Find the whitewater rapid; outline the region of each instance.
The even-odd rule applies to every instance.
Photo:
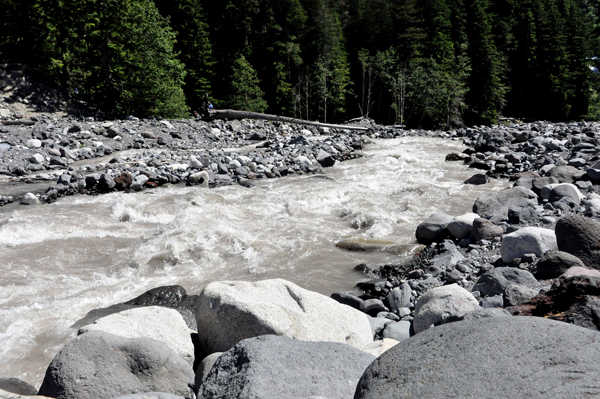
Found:
[[[39,388],[47,366],[58,351],[77,332],[69,327],[91,310],[131,299],[154,287],[179,283],[191,294],[197,294],[210,281],[231,279],[252,281],[276,277],[290,280],[305,288],[328,295],[335,291],[349,291],[362,277],[353,267],[361,263],[394,263],[396,255],[381,253],[354,253],[335,248],[336,241],[354,238],[382,239],[403,244],[413,243],[416,226],[435,211],[458,215],[469,212],[475,199],[482,193],[507,187],[508,181],[496,180],[485,186],[469,186],[461,183],[477,172],[460,163],[443,161],[446,154],[464,150],[459,141],[422,137],[406,137],[392,140],[376,140],[363,151],[364,157],[327,168],[324,176],[298,176],[257,181],[251,190],[237,185],[212,189],[176,186],[131,194],[117,193],[98,196],[79,196],[64,198],[53,204],[0,212],[0,377],[17,377]]]

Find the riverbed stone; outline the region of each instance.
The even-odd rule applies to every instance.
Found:
[[[414,333],[419,333],[434,326],[454,321],[455,317],[459,317],[473,310],[480,308],[478,302],[469,291],[455,284],[444,286],[431,289],[421,296],[416,304],[413,325]]]
[[[514,206],[523,207],[529,205],[537,205],[537,196],[534,192],[524,187],[519,186],[503,190],[497,193],[488,193],[481,196],[476,200],[473,206],[473,212],[495,223],[499,223],[508,219],[508,209]]]
[[[48,367],[39,394],[54,397],[58,399],[106,399],[139,392],[163,392],[186,397],[190,392],[187,385],[194,374],[191,366],[162,342],[147,338],[125,338],[101,331],[91,331],[75,338],[62,348]]]
[[[137,338],[142,337],[151,338],[163,342],[191,365],[194,360],[194,347],[190,335],[190,331],[180,313],[176,310],[158,306],[149,306],[130,309],[100,318],[90,324],[79,329],[78,334],[83,334],[90,331],[99,330],[127,338]]]
[[[453,221],[449,223],[447,227],[450,233],[457,239],[461,239],[469,237],[473,229],[473,223],[475,219],[480,218],[480,216],[474,213],[466,213],[466,214],[455,217]]]
[[[392,339],[399,342],[409,338],[411,334],[410,334],[412,323],[409,321],[402,320],[397,322],[388,324],[385,327],[382,334],[382,337]]]
[[[211,283],[204,288],[197,302],[196,318],[200,344],[206,353],[228,350],[243,339],[268,334],[280,335],[307,341],[324,341],[341,342],[360,348],[372,341],[372,334],[367,315],[359,311],[320,294],[306,290],[288,281],[279,279],[254,282],[228,281]]]
[[[210,372],[213,366],[217,360],[224,352],[216,352],[207,356],[201,361],[196,370],[194,384],[194,391],[196,395],[197,395],[201,385]]]
[[[424,244],[429,244],[433,242],[439,242],[448,237],[449,232],[447,228],[449,223],[453,221],[455,217],[442,213],[434,213],[427,219],[417,226],[416,233],[417,242]]]
[[[219,399],[240,398],[273,398],[300,399],[319,397],[331,399],[346,399],[352,396],[359,378],[370,363],[376,358],[372,355],[345,344],[334,342],[310,342],[297,340],[286,337],[270,335],[264,335],[257,337],[243,340],[218,358],[200,388],[198,397]]]
[[[568,215],[557,221],[555,228],[558,250],[570,253],[580,259],[587,267],[595,269],[600,269],[600,223],[591,218],[579,215]]]
[[[40,202],[36,195],[32,193],[27,193],[20,199],[20,204],[25,205],[38,205],[41,203]]]
[[[512,267],[500,267],[489,271],[480,276],[473,287],[471,291],[479,291],[482,296],[493,296],[502,295],[504,299],[504,306],[512,306],[521,304],[536,296],[539,292],[541,287],[538,281],[529,271]]]
[[[403,398],[420,399],[459,397],[467,399],[492,398],[516,398],[547,399],[550,392],[553,398],[579,398],[592,397],[598,394],[597,382],[600,377],[600,364],[596,361],[600,354],[600,343],[597,332],[560,322],[534,317],[491,317],[454,323],[430,329],[400,343],[383,354],[367,368],[356,389],[354,399],[399,399]]]
[[[510,265],[515,258],[521,258],[526,254],[534,254],[538,257],[551,250],[557,250],[557,239],[554,231],[549,229],[534,227],[525,227],[514,232],[503,236],[501,250],[502,261]]]
[[[472,241],[476,243],[481,240],[491,240],[504,234],[504,229],[500,226],[494,224],[486,219],[478,218],[473,221],[473,230],[471,235]]]
[[[552,279],[558,277],[572,267],[585,267],[584,263],[577,257],[566,252],[560,251],[549,251],[542,256],[537,263],[535,276],[539,279]]]

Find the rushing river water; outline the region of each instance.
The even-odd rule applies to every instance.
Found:
[[[363,158],[338,164],[326,170],[327,179],[317,176],[302,176],[258,181],[252,190],[237,186],[208,189],[196,187],[172,187],[131,194],[116,193],[107,195],[69,197],[50,205],[22,208],[0,214],[0,377],[16,377],[39,387],[47,366],[58,351],[76,333],[70,326],[92,309],[126,301],[156,286],[180,284],[191,294],[197,294],[210,281],[230,279],[255,280],[279,277],[293,281],[303,287],[328,295],[335,291],[351,289],[361,277],[352,267],[360,263],[394,262],[394,255],[381,253],[354,253],[335,248],[335,242],[351,238],[384,239],[406,244],[413,243],[416,226],[434,211],[457,215],[469,212],[474,200],[483,192],[507,187],[507,181],[496,181],[482,187],[460,184],[476,172],[460,163],[444,162],[445,154],[463,150],[458,141],[415,137],[390,140],[379,140],[366,148]]]

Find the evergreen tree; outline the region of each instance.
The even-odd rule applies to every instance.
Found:
[[[87,93],[87,98],[110,113],[144,115],[160,115],[164,117],[178,117],[188,115],[182,87],[185,74],[183,64],[178,61],[173,50],[175,35],[169,27],[166,19],[161,16],[151,0],[135,0],[120,2],[108,2],[97,0],[62,0],[55,2],[44,0],[48,16],[47,24],[49,33],[44,43],[45,53],[48,58],[50,71],[65,85],[72,90],[76,88]]]
[[[497,122],[499,111],[503,108],[505,95],[507,89],[504,81],[506,65],[502,55],[498,51],[493,37],[492,26],[493,15],[489,13],[490,0],[467,0],[465,4],[467,9],[467,31],[469,43],[468,53],[471,67],[471,71],[468,82],[469,91],[466,96],[466,100],[470,113],[468,117],[469,122],[489,124]]]
[[[228,100],[229,106],[234,109],[255,112],[264,112],[267,108],[267,103],[263,98],[264,94],[260,87],[260,83],[255,70],[247,60],[243,54],[239,54],[233,66],[230,78],[230,94]]]
[[[212,46],[208,33],[209,29],[202,6],[203,0],[153,0],[162,15],[169,18],[170,27],[177,33],[177,40],[173,49],[179,55],[179,59],[184,63],[186,72],[184,90],[188,105],[193,109],[199,109],[206,94],[212,92],[211,82],[214,77],[214,67],[215,63],[212,53]]]

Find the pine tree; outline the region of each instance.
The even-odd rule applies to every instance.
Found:
[[[264,112],[267,108],[267,103],[263,98],[264,94],[260,87],[260,83],[255,70],[247,60],[243,54],[239,54],[234,63],[230,77],[230,94],[228,100],[229,106],[234,109],[255,112]]]
[[[153,0],[163,16],[168,17],[170,26],[177,34],[177,40],[173,49],[179,55],[178,59],[184,63],[186,73],[184,91],[189,106],[193,109],[199,109],[206,94],[212,91],[211,82],[214,77],[214,69],[215,63],[212,52],[212,45],[209,38],[209,27],[202,6],[203,0]]]
[[[465,4],[467,11],[467,30],[469,45],[468,51],[471,71],[468,81],[469,90],[466,96],[466,102],[470,109],[469,122],[474,123],[480,123],[489,124],[497,122],[499,112],[504,105],[505,94],[507,89],[504,80],[506,66],[503,57],[497,49],[492,30],[493,15],[489,13],[490,0],[467,0]]]

